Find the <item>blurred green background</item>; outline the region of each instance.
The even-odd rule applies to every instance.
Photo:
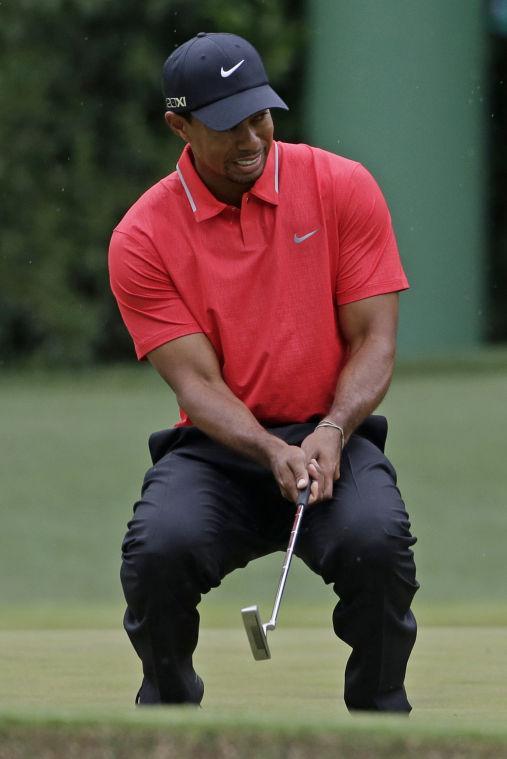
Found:
[[[174,47],[201,30],[237,32],[249,38],[263,54],[273,84],[292,109],[275,115],[279,139],[311,142],[364,162],[378,178],[391,206],[403,259],[413,286],[403,297],[399,366],[384,408],[391,425],[388,453],[395,463],[418,541],[416,553],[422,587],[416,601],[421,620],[429,624],[507,624],[505,589],[506,473],[504,456],[507,421],[507,151],[506,146],[507,2],[394,0],[350,2],[343,0],[224,0],[176,1],[19,0],[0,4],[1,207],[0,304],[0,460],[2,519],[0,622],[1,626],[118,626],[122,601],[118,579],[120,542],[149,460],[145,441],[149,432],[174,423],[177,416],[173,396],[149,367],[137,364],[108,286],[106,252],[112,228],[143,190],[172,170],[182,146],[169,136],[162,119],[161,64]],[[206,624],[237,626],[240,605],[257,602],[268,609],[282,558],[276,555],[230,577],[202,606]],[[332,606],[332,592],[298,563],[288,588],[284,624],[326,625]]]
[[[130,369],[100,369],[69,374],[14,374],[0,379],[1,408],[0,457],[3,510],[0,573],[2,580],[1,626],[85,627],[120,626],[122,599],[119,583],[120,543],[149,460],[146,441],[149,432],[177,421],[177,411],[173,396],[148,365]],[[415,547],[421,588],[415,600],[421,624],[507,624],[507,603],[505,595],[506,477],[503,452],[507,415],[506,402],[507,350],[484,352],[480,358],[446,366],[400,366],[383,409],[392,424],[387,449],[398,470],[399,484],[411,514],[413,530],[420,540]],[[241,606],[259,603],[265,614],[270,610],[283,556],[278,553],[226,578],[221,588],[209,594],[200,608],[206,625],[239,627]],[[333,604],[333,591],[296,560],[281,614],[284,626],[328,625]]]

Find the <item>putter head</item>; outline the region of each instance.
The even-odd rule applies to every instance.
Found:
[[[246,607],[241,610],[243,621],[254,659],[257,660],[263,660],[270,659],[271,657],[266,634],[262,625],[258,608],[255,604],[255,606]]]

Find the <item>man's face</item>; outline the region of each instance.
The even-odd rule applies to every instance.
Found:
[[[175,128],[174,113],[167,118],[169,125],[190,144],[195,161],[196,168],[202,179],[218,197],[241,193],[248,189],[262,174],[273,139],[273,122],[269,110],[263,110],[247,118],[234,127],[226,131],[214,131],[194,117],[188,122],[184,122],[181,128]]]

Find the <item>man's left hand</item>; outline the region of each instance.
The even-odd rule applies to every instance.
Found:
[[[306,458],[308,472],[313,481],[311,489],[310,504],[330,499],[333,493],[334,482],[339,479],[342,444],[340,430],[330,427],[321,427],[306,437],[301,446]]]

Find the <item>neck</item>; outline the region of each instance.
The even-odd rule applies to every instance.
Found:
[[[214,172],[192,155],[193,164],[200,178],[216,199],[224,203],[238,207],[241,207],[242,197],[244,193],[249,191],[255,182],[253,181],[242,184],[232,181],[225,177]]]

